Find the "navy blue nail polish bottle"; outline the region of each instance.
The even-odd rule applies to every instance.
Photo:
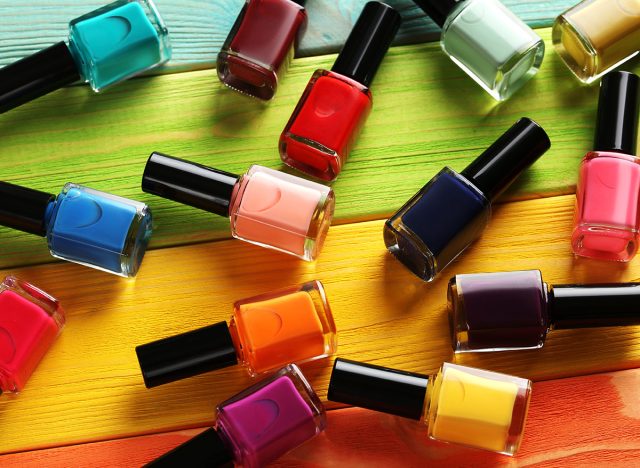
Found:
[[[95,268],[126,277],[135,276],[142,261],[152,230],[152,217],[150,209],[145,204],[70,183],[66,184],[58,196],[0,181],[0,224],[11,228],[46,237],[51,254],[55,257]]]
[[[522,118],[459,174],[446,166],[386,222],[384,228],[384,241],[389,251],[412,272],[425,281],[430,281],[480,236],[490,219],[491,205],[523,171],[533,164],[551,145],[545,130],[529,118]]]

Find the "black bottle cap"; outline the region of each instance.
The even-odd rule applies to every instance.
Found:
[[[303,7],[305,7],[306,1],[307,0],[291,0],[295,3]]]
[[[550,327],[559,329],[614,326],[625,325],[640,325],[640,283],[616,283],[614,284],[567,285],[558,285],[550,288],[549,296],[549,315]]]
[[[136,352],[146,387],[150,388],[210,371],[236,365],[237,361],[236,351],[226,322],[222,321],[212,325],[142,345],[136,347]]]
[[[181,467],[198,468],[221,467],[233,467],[233,453],[231,449],[227,447],[221,437],[215,429],[210,428],[149,463],[143,466],[151,468],[174,468]]]
[[[428,380],[428,376],[396,370],[364,363],[336,358],[330,380],[327,398],[332,401],[339,402],[417,420],[421,419],[424,405]]]
[[[544,129],[531,119],[524,117],[519,120],[478,157],[473,161],[462,171],[462,175],[469,180],[492,201],[498,198],[515,180],[521,173],[529,167],[544,153],[550,148],[550,140]]]
[[[401,16],[395,9],[381,2],[371,1],[366,4],[348,37],[332,68],[333,71],[352,79],[366,86],[371,84],[380,64],[396,34],[401,24]]]
[[[0,181],[0,225],[42,236],[46,236],[46,215],[47,209],[50,203],[55,200],[55,196],[52,194]]]
[[[464,0],[413,0],[425,13],[430,16],[432,20],[442,28],[447,18],[451,12],[456,6],[459,3]]]
[[[639,77],[632,73],[621,71],[607,73],[601,80],[594,145],[594,151],[607,151],[618,152],[632,155],[636,154],[638,120]]]
[[[146,165],[142,180],[142,191],[153,194],[223,216],[229,217],[229,208],[234,188],[239,179],[237,175],[181,159],[155,152],[150,155]]]
[[[81,79],[75,62],[67,45],[63,42],[59,42],[30,56],[24,58],[0,69],[0,114],[5,112],[71,83]]]

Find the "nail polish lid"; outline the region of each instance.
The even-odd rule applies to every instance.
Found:
[[[55,199],[55,195],[48,193],[0,181],[0,225],[45,237],[46,233],[46,226],[47,210],[49,206]]]
[[[448,16],[455,7],[464,0],[413,0],[425,13],[430,16],[432,20],[442,28]]]
[[[159,153],[153,152],[147,161],[142,180],[142,191],[153,194],[223,216],[229,217],[229,208],[234,188],[239,180],[239,176],[227,172]]]
[[[614,284],[559,285],[550,287],[549,298],[549,324],[552,329],[560,329],[615,326],[640,324],[640,283],[618,283]]]
[[[367,86],[371,84],[380,64],[396,34],[401,24],[401,16],[395,9],[381,2],[371,1],[365,5],[331,70]]]
[[[226,445],[218,432],[214,428],[209,428],[191,439],[149,463],[144,467],[163,468],[174,468],[178,466],[186,466],[194,468],[201,467],[212,467],[233,466],[233,453]]]
[[[291,0],[295,3],[303,7],[305,7],[306,1],[307,0]]]
[[[59,42],[32,55],[0,69],[0,114],[66,85],[81,79],[75,62],[67,45],[63,42]]]
[[[513,182],[521,173],[529,167],[544,153],[550,148],[550,140],[544,129],[531,119],[525,117],[520,119],[460,173],[475,185],[489,199],[494,202]]]
[[[146,387],[150,388],[210,371],[236,365],[238,361],[233,341],[226,322],[222,321],[215,324],[145,344],[136,347],[136,352]]]
[[[639,77],[631,72],[617,71],[605,74],[601,81],[594,145],[594,151],[612,151],[632,155],[636,155],[637,133],[639,113],[638,109],[639,89]]]
[[[336,358],[330,380],[327,398],[332,401],[339,402],[417,420],[421,420],[428,382],[429,377],[421,374],[406,372],[359,362]]]

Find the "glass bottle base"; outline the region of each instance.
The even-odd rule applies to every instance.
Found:
[[[322,180],[329,181],[335,180],[341,171],[341,162],[343,157],[333,150],[315,141],[293,134],[287,131],[281,138],[280,143],[280,152],[282,161],[289,166],[304,173]],[[296,157],[290,157],[292,153]]]
[[[268,100],[272,99],[276,92],[278,81],[277,73],[269,67],[258,64],[240,54],[230,51],[221,51],[218,56],[217,61],[217,73],[221,82],[230,88],[245,95],[263,100]]]
[[[395,257],[413,273],[423,280],[429,282],[434,279],[438,271],[437,262],[435,257],[419,238],[415,235],[400,222],[394,223],[389,219],[385,224],[383,233],[385,245],[391,254]]]
[[[572,247],[575,254],[579,256],[584,257],[602,260],[625,262],[629,262],[636,254],[638,246],[637,239],[638,233],[631,229],[616,227],[593,224],[581,224],[575,228],[572,237]]]
[[[586,84],[590,84],[602,75],[604,72],[598,72],[598,56],[588,40],[563,16],[559,16],[553,25],[552,34],[552,41],[557,52],[566,65],[576,78]]]

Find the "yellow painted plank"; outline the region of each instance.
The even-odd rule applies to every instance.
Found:
[[[574,260],[568,243],[574,201],[572,195],[509,203],[497,207],[491,226],[482,238],[435,283],[423,284],[386,253],[381,236],[382,220],[332,227],[319,262],[310,264],[237,241],[224,241],[150,251],[136,280],[129,281],[70,264],[54,264],[11,271],[59,297],[68,312],[68,326],[20,396],[0,399],[0,419],[4,425],[0,453],[200,426],[211,423],[215,404],[251,384],[242,368],[227,369],[149,390],[144,388],[134,352],[136,345],[228,318],[234,300],[315,278],[324,281],[339,331],[340,356],[420,372],[434,372],[451,354],[446,312],[446,280],[455,273],[540,268],[548,283],[626,281],[640,279],[640,263],[634,261],[627,267]],[[536,380],[640,367],[640,326],[617,329],[595,329],[579,331],[553,331],[542,351],[492,354],[463,359],[463,363],[528,377]],[[323,359],[303,368],[324,400],[331,362]]]

